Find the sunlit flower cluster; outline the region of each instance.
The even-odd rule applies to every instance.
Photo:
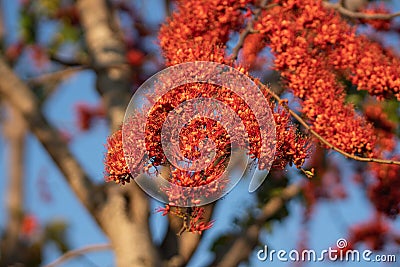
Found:
[[[144,168],[148,171],[161,165],[171,169],[166,177],[171,183],[185,187],[194,187],[206,184],[214,183],[216,191],[223,190],[227,181],[219,178],[226,168],[232,143],[240,144],[240,140],[235,140],[218,122],[208,119],[193,119],[181,129],[179,135],[179,150],[186,159],[195,159],[199,157],[202,141],[209,138],[215,145],[215,152],[214,161],[201,171],[187,171],[172,167],[167,159],[162,146],[162,127],[172,110],[179,113],[179,105],[186,101],[202,97],[215,99],[223,103],[238,115],[248,136],[249,152],[251,157],[258,159],[258,169],[268,168],[267,162],[272,158],[263,158],[261,154],[262,146],[266,144],[261,139],[260,127],[255,118],[254,109],[264,110],[269,107],[249,107],[243,99],[227,88],[209,84],[186,84],[175,88],[162,95],[152,107],[146,118],[145,141],[144,145],[152,165]],[[232,65],[225,55],[225,46],[230,33],[238,28],[244,21],[243,15],[240,9],[246,6],[248,1],[182,1],[178,2],[178,8],[169,20],[161,28],[159,36],[160,44],[168,66],[190,61],[212,61]],[[291,122],[289,114],[283,109],[271,105],[276,126],[275,130],[277,139],[275,160],[272,167],[283,168],[288,164],[293,164],[300,168],[308,154],[308,148],[307,139],[298,133],[295,126]],[[200,232],[210,227],[210,223],[202,221],[204,209],[200,207],[193,207],[188,216],[186,211],[181,214],[176,204],[185,189],[167,188],[160,188],[167,194],[169,205],[162,209],[164,215],[170,213],[190,219],[186,230]],[[134,177],[125,166],[119,133],[109,140],[107,147],[110,148],[106,160],[106,171],[111,179],[123,183]],[[172,84],[176,84],[178,77],[164,77],[160,85],[168,87]],[[133,159],[133,171],[144,165],[140,158]],[[129,142],[134,146],[136,138],[130,136]],[[243,73],[247,74],[245,68],[235,67]],[[137,127],[135,123],[133,119],[130,127]],[[203,195],[215,193],[211,191],[203,192]],[[188,196],[184,197],[191,197],[196,201],[196,196]],[[156,86],[155,91],[163,89]]]
[[[178,9],[161,29],[159,34],[160,44],[168,64],[172,65],[188,61],[205,60],[228,64],[231,65],[226,58],[224,49],[230,33],[238,28],[243,23],[244,17],[239,8],[244,8],[249,1],[219,1],[183,1],[178,3]],[[148,129],[152,128],[152,134],[145,134],[153,139],[153,144],[160,140],[160,130],[156,131],[157,126],[161,121],[156,122],[167,115],[161,115],[166,109],[171,109],[177,106],[180,102],[197,97],[209,97],[217,99],[229,106],[235,113],[239,115],[249,136],[250,153],[256,158],[260,156],[260,138],[259,127],[252,112],[242,99],[229,90],[208,85],[198,85],[175,90],[170,92],[162,98],[161,102],[157,103],[159,112],[156,107],[153,111],[154,122]],[[295,128],[290,122],[289,116],[282,109],[274,113],[276,127],[277,142],[276,146],[277,150],[274,166],[281,168],[293,163],[298,167],[302,165],[307,155],[306,139],[297,134]],[[174,170],[171,179],[181,184],[196,184],[204,179],[200,179],[205,174],[186,174],[178,170]],[[224,140],[220,144],[220,151],[227,151],[223,147],[231,144],[223,137],[219,139],[218,134],[227,135],[223,130],[205,127],[215,140]],[[211,172],[206,169],[208,180],[215,181],[225,167],[224,161],[220,161],[218,164],[214,164]],[[192,151],[192,147],[197,147],[198,143],[197,138],[190,138],[193,132],[201,132],[191,128],[188,136],[182,135],[188,145],[183,147],[184,152]],[[260,161],[258,167],[262,169],[266,165]],[[221,154],[220,158],[225,158],[226,154]],[[261,49],[261,45],[254,49]],[[188,140],[194,140],[189,144]],[[160,151],[158,148],[153,151]],[[180,192],[175,192],[178,196]]]
[[[106,177],[107,181],[114,181],[117,183],[125,184],[127,182],[129,183],[131,179],[131,176],[129,168],[125,160],[122,141],[122,130],[118,130],[118,131],[112,134],[108,139],[106,145],[106,151],[107,149],[105,160],[105,169]]]
[[[259,58],[259,54],[261,50],[265,48],[266,45],[264,36],[263,35],[258,33],[256,33],[248,35],[243,44],[243,47],[241,53],[241,60],[245,66],[252,68],[255,64]]]
[[[206,60],[218,62],[224,61],[223,58],[218,57],[218,53],[216,54],[204,48],[215,49],[219,46],[225,46],[231,32],[238,30],[244,20],[240,9],[245,7],[251,1],[247,0],[242,0],[238,1],[232,0],[215,0],[203,1],[177,1],[178,8],[174,13],[160,29],[159,36],[160,45],[167,61],[167,65],[173,65],[185,62],[200,60]]]
[[[161,207],[157,209],[158,212],[162,212],[163,217],[168,214],[172,214],[178,217],[182,218],[184,226],[183,226],[187,231],[200,234],[204,231],[212,227],[214,221],[205,221],[205,215],[204,217],[205,209],[201,207],[184,208],[167,205],[165,207]]]
[[[296,134],[296,129],[292,124],[290,119],[290,115],[282,108],[278,107],[276,112],[273,114],[274,116],[276,127],[276,137],[277,141],[276,146],[275,160],[273,166],[274,168],[278,168],[283,169],[288,164],[293,164],[299,168],[303,165],[305,160],[309,155],[309,149],[310,147],[307,138],[297,133]]]
[[[281,3],[270,10],[264,11],[260,21],[255,25],[255,29],[264,35],[275,56],[275,68],[280,71],[288,86],[296,96],[302,100],[302,111],[307,117],[312,127],[316,131],[332,144],[341,149],[352,154],[371,155],[374,147],[375,140],[372,127],[361,117],[355,113],[353,106],[345,103],[345,97],[344,86],[338,82],[340,77],[335,70],[341,68],[350,70],[351,78],[358,82],[366,76],[351,73],[352,67],[348,61],[357,62],[357,69],[359,64],[358,59],[354,58],[355,50],[362,51],[356,53],[366,53],[364,49],[360,49],[354,44],[349,43],[348,39],[353,35],[355,40],[365,40],[360,37],[356,37],[353,31],[338,15],[323,8],[320,1],[294,1],[275,1]],[[388,71],[390,67],[370,55],[368,59]],[[353,53],[348,52],[349,47]],[[339,57],[334,57],[335,52]],[[364,64],[363,68],[368,68]]]
[[[336,44],[342,49],[337,49],[328,54],[335,68],[339,70],[356,86],[358,90],[367,90],[372,95],[380,99],[395,97],[400,100],[400,75],[399,77],[400,62],[399,58],[393,54],[390,50],[384,50],[379,43],[372,42],[363,36],[358,36],[354,32],[350,32],[341,40]],[[343,35],[342,28],[337,34]]]
[[[377,30],[386,31],[390,29],[391,25],[391,20],[373,19],[364,19],[360,21],[364,23],[365,23]],[[362,13],[367,14],[388,14],[391,12],[382,4],[372,4],[372,5],[362,11]]]

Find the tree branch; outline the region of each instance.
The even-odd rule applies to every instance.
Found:
[[[7,105],[9,113],[9,117],[8,117],[4,127],[4,134],[9,141],[9,145],[8,150],[9,154],[8,161],[9,170],[7,197],[8,215],[8,219],[5,231],[6,235],[5,236],[4,243],[1,247],[5,250],[0,252],[7,257],[6,261],[12,262],[17,260],[19,253],[19,240],[24,212],[24,172],[25,166],[24,157],[25,147],[26,125],[23,119],[13,106]]]
[[[118,35],[119,30],[113,28],[115,24],[112,17],[105,0],[78,0],[77,5],[85,35],[85,39],[93,67],[97,74],[97,88],[104,101],[111,125],[111,131],[117,130],[121,125],[127,105],[130,99],[131,83],[132,74],[125,57],[126,53],[124,44]]]
[[[348,17],[360,19],[372,19],[389,20],[394,18],[400,16],[400,12],[389,14],[369,14],[361,12],[352,11],[344,7],[344,2],[343,0],[336,3],[331,3],[324,0],[323,5],[327,8],[335,9],[337,11],[341,14]],[[268,0],[263,0],[258,8],[255,9],[254,14],[252,19],[248,21],[245,29],[240,33],[238,41],[236,45],[232,50],[231,59],[236,60],[238,56],[239,52],[243,45],[246,37],[250,34],[254,32],[253,26],[255,21],[257,20],[263,10],[264,10],[277,5],[278,4],[271,4],[267,5]]]
[[[5,32],[4,22],[3,11],[4,13],[3,3],[4,2],[0,1],[0,49],[3,49],[4,43],[3,44]]]
[[[374,158],[370,158],[362,157],[350,154],[336,147],[312,129],[305,121],[286,105],[284,101],[275,93],[262,83],[259,81],[256,82],[263,88],[281,104],[284,106],[293,117],[321,142],[327,146],[331,149],[343,155],[348,158],[363,162],[371,162],[383,164],[391,164],[400,165],[400,161],[388,160]],[[344,1],[340,1],[337,3],[330,3],[324,1],[323,4],[326,7],[335,9],[342,14],[353,18],[372,19],[381,19],[385,20],[400,16],[400,12],[395,13],[391,14],[367,14],[359,12],[355,12],[347,9],[343,6]],[[249,34],[253,31],[253,24],[258,18],[261,13],[262,9],[268,8],[268,6],[273,6],[276,4],[266,5],[268,1],[264,0],[260,3],[260,7],[256,9],[254,13],[254,17],[248,22],[245,30],[240,34],[238,43],[236,45],[233,49],[231,57],[233,60],[237,59],[238,54],[243,45],[245,38]]]
[[[180,235],[176,235],[182,228],[183,220],[173,215],[169,215],[169,225],[166,236],[161,246],[161,250],[168,259],[165,264],[166,267],[180,267],[184,266],[188,263],[198,247],[204,235],[201,235],[189,232],[184,232]],[[214,209],[214,203],[204,206],[205,209],[204,221],[208,221],[211,219]]]
[[[255,20],[256,22],[261,13],[263,9],[267,8],[267,4],[268,0],[262,0],[259,7],[254,10],[254,14],[252,19],[248,21],[248,22],[245,29],[240,33],[238,42],[234,48],[232,50],[231,60],[236,60],[238,56],[239,52],[243,45],[244,41],[248,34],[252,33],[254,31],[253,27]]]
[[[57,71],[46,73],[36,77],[25,80],[29,87],[30,86],[34,86],[41,85],[49,83],[51,84],[60,82],[68,78],[72,75],[80,71],[87,69],[87,67],[81,67],[73,67],[67,68]]]
[[[118,34],[120,30],[118,29],[106,0],[77,0],[77,7],[85,36],[85,40],[93,67],[97,74],[96,87],[103,100],[111,126],[111,131],[115,131],[120,128],[130,97],[132,81],[133,76],[130,68],[126,61],[126,53],[125,46]],[[133,183],[126,188],[133,191],[131,198],[117,185],[106,185],[107,201],[98,208],[97,215],[101,226],[110,239],[115,251],[118,266],[159,266],[160,262],[157,251],[152,241],[148,221],[149,210],[148,205],[148,199],[144,192],[140,190],[137,184]]]
[[[167,259],[165,265],[168,267],[179,267],[184,266],[188,263],[195,252],[201,241],[204,235],[192,234],[194,233],[186,232],[180,235],[176,234],[182,229],[183,221],[182,219],[169,213],[169,224],[168,228],[167,233],[160,247],[161,253],[163,257]],[[210,221],[213,215],[215,204],[216,203],[212,203],[205,206],[204,221]],[[245,164],[245,159],[239,156],[231,158],[231,160],[233,165],[240,165]]]
[[[5,79],[0,79],[0,93],[22,116],[35,136],[44,147],[52,158],[74,191],[78,198],[87,209],[93,211],[96,202],[99,195],[95,193],[94,186],[89,177],[71,153],[67,145],[60,135],[58,131],[52,127],[39,109],[37,100],[31,91],[14,73],[6,64],[3,58],[0,56],[0,77],[8,77]]]
[[[371,162],[383,164],[391,164],[400,165],[400,161],[380,159],[376,158],[372,158],[362,157],[355,155],[350,154],[335,146],[328,141],[311,128],[303,119],[287,105],[285,100],[283,100],[276,94],[265,85],[259,81],[257,81],[258,85],[262,87],[265,90],[287,110],[303,127],[313,135],[322,143],[331,149],[341,154],[347,158],[350,158],[362,162]]]
[[[164,0],[165,9],[165,13],[166,17],[170,17],[172,13],[171,8],[171,0]]]
[[[316,132],[299,116],[285,104],[280,97],[261,82],[257,81],[259,85],[263,88],[281,104],[285,107],[292,116],[312,134],[320,141],[331,149],[338,152],[348,158],[363,162],[372,162],[384,164],[393,164],[400,165],[400,161],[388,160],[374,158],[370,158],[362,157],[350,154],[336,147],[321,136]],[[341,2],[335,3],[323,2],[323,5],[327,7],[336,9],[341,13],[355,18],[374,19],[390,19],[397,16],[400,16],[400,12],[395,13],[391,14],[366,14],[358,12],[354,12],[347,9],[343,6],[343,1],[339,1]],[[233,48],[232,59],[237,59],[238,54],[243,45],[245,38],[249,34],[253,31],[253,24],[258,18],[263,8],[269,7],[266,5],[267,1],[263,0],[260,6],[255,12],[253,19],[249,21],[246,28],[240,35],[239,40],[235,47]]]
[[[346,8],[343,4],[339,3],[335,3],[325,2],[324,0],[323,4],[326,8],[330,8],[335,10],[339,12],[341,14],[348,17],[358,19],[371,19],[386,20],[390,20],[396,17],[400,16],[400,12],[393,13],[389,14],[369,14],[361,12],[352,11]]]
[[[60,257],[51,263],[43,267],[55,267],[62,264],[63,263],[74,258],[81,256],[88,253],[93,252],[108,250],[112,249],[112,248],[111,244],[94,244],[96,245],[91,245],[81,248],[74,250],[69,251],[64,254]]]
[[[139,219],[133,219],[129,211],[133,205],[148,205],[143,200],[135,203],[131,200],[127,201],[120,186],[116,185],[110,185],[106,187],[107,198],[107,202],[102,205],[98,210],[97,215],[100,225],[110,240],[114,249],[116,258],[116,266],[122,267],[135,266],[144,266],[149,267],[156,266],[160,266],[160,261],[156,250],[152,241],[151,234],[148,224],[147,216],[144,216]],[[138,194],[143,195],[134,199],[136,199],[148,197],[144,193],[135,182],[129,185]]]
[[[52,53],[50,53],[49,57],[51,61],[52,61],[65,66],[68,67],[81,67],[88,68],[89,66],[89,62],[84,61],[80,61],[76,60],[75,61],[69,60],[64,59]]]
[[[259,216],[255,219],[254,223],[250,226],[242,233],[237,237],[228,250],[224,255],[220,262],[216,264],[215,263],[211,266],[225,267],[238,266],[242,261],[246,260],[256,246],[257,246],[260,232],[265,222],[273,216],[284,206],[286,202],[298,195],[301,190],[301,186],[298,184],[292,184],[284,188],[280,196],[273,197],[264,205]]]

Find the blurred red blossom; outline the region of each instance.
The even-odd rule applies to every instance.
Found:
[[[391,27],[391,20],[373,19],[361,19],[361,22],[371,25],[374,29],[378,30],[385,31],[389,30]],[[374,3],[369,6],[363,10],[361,10],[362,13],[367,14],[390,14],[390,10],[386,8],[386,6],[382,3],[378,4]]]
[[[78,126],[80,130],[85,131],[89,130],[92,125],[92,122],[96,119],[105,117],[105,110],[103,105],[99,104],[94,106],[90,106],[89,104],[85,103],[77,103],[75,107],[77,113],[78,119]]]
[[[35,216],[31,214],[26,214],[28,215],[25,215],[22,222],[21,231],[22,236],[28,238],[32,236],[35,232],[37,229],[38,231],[39,224],[37,219],[36,216]]]

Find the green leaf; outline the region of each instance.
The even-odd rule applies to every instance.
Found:
[[[79,29],[73,26],[68,23],[64,22],[60,30],[60,33],[63,38],[61,38],[65,41],[69,41],[74,42],[78,40],[80,36],[80,32]]]
[[[36,42],[36,23],[37,23],[36,19],[34,15],[29,13],[25,10],[23,10],[21,14],[19,23],[20,23],[21,34],[23,39],[24,39],[27,44],[31,44]]]

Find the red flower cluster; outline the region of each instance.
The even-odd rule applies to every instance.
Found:
[[[118,130],[118,131],[114,133],[108,138],[106,146],[105,169],[106,176],[107,181],[114,181],[117,183],[125,184],[127,182],[129,183],[132,177],[128,166],[125,160],[122,141],[122,130]]]
[[[244,65],[249,67],[250,68],[254,67],[255,64],[258,58],[258,55],[261,50],[265,48],[266,45],[264,36],[261,34],[256,33],[248,35],[243,44],[242,52],[241,53],[241,59]]]
[[[291,124],[290,116],[284,108],[276,107],[277,111],[273,115],[275,120],[276,128],[276,139],[277,141],[276,146],[275,159],[273,165],[274,168],[284,169],[287,164],[294,165],[299,168],[303,165],[305,160],[309,154],[310,145],[307,138],[302,136],[296,132],[296,128]]]
[[[159,34],[160,46],[167,61],[167,65],[173,65],[185,62],[200,60],[208,60],[222,63],[224,59],[218,56],[219,52],[215,55],[212,50],[217,49],[216,47],[225,45],[231,32],[238,29],[242,24],[244,20],[240,9],[245,7],[249,0],[220,0],[198,1],[188,0],[190,1],[177,1],[177,10],[167,21],[161,28]]]
[[[240,11],[249,1],[231,1],[213,0],[211,1],[179,1],[177,10],[168,21],[161,28],[159,36],[160,44],[168,64],[172,65],[184,62],[203,60],[229,64],[225,57],[224,47],[231,31],[237,30],[244,20],[244,16]],[[198,85],[196,86],[185,86],[179,90],[173,90],[163,97],[163,102],[153,111],[160,110],[149,116],[150,123],[148,128],[153,130],[145,135],[151,137],[154,145],[160,140],[159,131],[155,128],[160,126],[166,115],[161,115],[167,110],[171,110],[183,101],[198,97],[210,97],[219,100],[229,106],[241,119],[249,136],[250,152],[254,157],[260,157],[260,137],[259,128],[252,112],[242,99],[229,90],[210,85]],[[277,126],[276,133],[278,142],[277,147],[276,162],[274,166],[282,168],[292,162],[297,166],[301,166],[307,155],[306,140],[297,135],[295,128],[290,123],[289,116],[282,109],[273,115]],[[221,161],[210,170],[206,169],[202,173],[186,174],[179,170],[172,171],[172,179],[179,184],[196,185],[203,182],[204,173],[207,173],[206,181],[216,181],[226,166],[225,161]],[[195,157],[197,153],[192,149],[198,145],[198,136],[190,136],[194,133],[205,134],[198,126],[185,129],[182,136],[183,153],[190,154]],[[229,156],[224,152],[230,144],[226,139],[226,133],[215,125],[211,127],[206,126],[205,130],[212,136],[222,154],[218,157],[223,158]],[[263,162],[259,162],[259,168],[263,169]],[[223,185],[219,184],[219,188],[223,190]],[[160,149],[151,149],[156,152]],[[217,140],[223,140],[219,144]],[[179,191],[174,193],[179,195]]]
[[[254,114],[254,109],[264,110],[269,107],[249,107],[243,99],[229,89],[211,84],[185,84],[168,91],[154,103],[146,119],[145,140],[145,147],[154,167],[162,165],[171,169],[167,178],[171,183],[185,187],[194,187],[206,184],[214,183],[216,191],[224,189],[226,181],[219,178],[227,166],[227,160],[230,155],[230,147],[233,142],[240,143],[227,133],[221,124],[209,119],[192,119],[179,133],[179,148],[186,159],[198,159],[202,141],[208,138],[214,142],[216,154],[212,163],[206,168],[200,171],[187,171],[179,169],[171,168],[163,150],[161,136],[163,125],[171,111],[179,112],[177,107],[182,103],[195,98],[215,99],[223,103],[239,116],[248,136],[251,156],[259,159],[259,169],[267,168],[267,162],[262,162],[261,145],[266,145],[261,140],[260,128]],[[159,36],[161,47],[169,65],[192,61],[212,61],[231,65],[225,57],[224,48],[230,32],[238,28],[244,20],[240,8],[244,7],[248,1],[224,1],[220,0],[204,1],[192,1],[179,1],[177,10],[168,21],[161,28]],[[291,124],[289,115],[282,109],[277,108],[274,117],[276,125],[277,149],[274,166],[281,168],[293,163],[299,168],[309,153],[306,139],[296,133],[296,128]],[[121,140],[122,135],[119,131],[114,137],[109,139],[107,144],[106,171],[110,180],[125,183],[131,178],[123,154]],[[191,231],[201,231],[210,227],[210,223],[202,222],[204,209],[200,207],[193,207],[189,217],[190,225],[186,227]],[[167,187],[162,189],[167,193],[170,204],[164,209],[160,209],[165,214],[174,211],[181,209],[173,206],[183,193]],[[169,88],[183,77],[163,77],[159,84],[160,88],[154,88],[155,94],[165,86]],[[141,159],[134,159],[134,166],[140,167]],[[135,146],[135,137],[129,137],[131,145]],[[132,119],[131,128],[139,124]],[[203,192],[203,194],[211,194],[216,192]],[[238,68],[244,74],[244,68]],[[149,92],[149,100],[152,98]],[[135,155],[141,153],[131,153]]]
[[[245,129],[234,128],[235,133],[246,130],[249,140],[250,150],[250,154],[259,158],[260,154],[261,135],[259,131],[259,126],[255,117],[252,111],[240,97],[228,89],[211,84],[187,84],[175,88],[162,96],[153,106],[148,116],[146,130],[146,148],[154,165],[161,165],[168,164],[164,152],[161,139],[166,137],[162,137],[162,128],[169,113],[174,109],[183,120],[188,122],[186,126],[181,129],[179,133],[179,147],[180,151],[185,158],[190,160],[194,160],[200,157],[202,142],[209,139],[213,142],[215,154],[212,162],[203,162],[208,166],[200,171],[190,171],[178,169],[171,169],[170,183],[185,187],[196,187],[213,183],[211,188],[207,187],[204,191],[198,192],[194,195],[188,195],[195,191],[188,192],[184,189],[164,188],[168,196],[170,205],[176,205],[178,200],[183,197],[194,199],[202,198],[221,193],[225,189],[225,185],[228,181],[220,178],[227,166],[231,151],[231,144],[233,143],[244,146],[244,140],[236,140],[234,136],[230,136],[224,127],[218,121],[207,118],[192,118],[190,114],[180,111],[178,106],[182,103],[189,100],[198,98],[209,99],[214,99],[223,103],[239,116]],[[229,121],[229,116],[221,111],[224,122],[231,126],[235,124]],[[176,80],[176,77],[167,77],[166,79]],[[263,168],[263,162],[260,162],[258,167]],[[161,84],[169,84],[167,80]],[[208,107],[214,112],[211,107]]]
[[[167,205],[163,208],[158,208],[157,211],[162,213],[163,217],[164,216],[170,213],[183,219],[183,230],[191,232],[200,234],[204,231],[212,227],[213,223],[212,221],[206,222],[204,220],[204,212],[205,212],[204,208],[199,207],[185,208],[175,207]]]
[[[379,19],[381,20],[375,19],[362,19],[361,22],[370,25],[375,29],[377,30],[386,31],[390,29],[391,25],[391,20],[385,20]],[[369,14],[388,14],[391,12],[382,4],[379,5],[375,4],[376,5],[372,5],[365,9],[361,11],[362,13]]]
[[[358,90],[367,90],[371,95],[375,96],[379,99],[389,98],[393,96],[400,100],[400,78],[399,74],[400,64],[400,59],[389,50],[384,50],[379,43],[372,42],[363,36],[358,36],[352,31],[347,34],[337,45],[343,49],[332,51],[329,56],[336,69],[340,70],[355,86],[356,84]],[[338,31],[338,35],[343,35],[343,29]]]
[[[400,166],[396,165],[383,165],[372,163],[370,165],[370,171],[375,180],[371,183],[368,184],[368,195],[377,210],[394,219],[400,212],[400,191],[395,189],[400,187]],[[379,157],[393,157],[396,148],[397,138],[395,134],[396,124],[388,119],[388,115],[384,112],[382,104],[378,103],[368,103],[364,108],[364,112],[368,120],[374,124],[375,132],[377,139],[375,154]]]
[[[371,249],[376,250],[381,250],[388,241],[388,235],[391,235],[391,230],[386,222],[379,216],[373,220],[369,222],[357,225],[351,228],[350,235],[350,243],[355,244],[361,242],[366,243]]]
[[[278,5],[263,12],[260,21],[253,27],[262,34],[275,55],[275,68],[279,70],[294,94],[302,100],[302,110],[307,116],[314,130],[320,134],[331,143],[337,147],[352,154],[371,155],[375,142],[372,127],[362,118],[355,113],[353,106],[345,103],[345,94],[343,85],[339,84],[339,79],[344,75],[361,89],[368,90],[371,94],[381,97],[387,97],[393,95],[400,97],[399,92],[400,79],[398,74],[399,64],[398,59],[385,52],[382,48],[362,37],[356,35],[353,29],[335,13],[325,9],[320,1],[308,0],[304,1],[293,0],[289,1],[275,1]]]
[[[126,56],[127,62],[132,66],[136,67],[140,66],[144,63],[145,59],[145,55],[144,52],[139,49],[132,48],[127,51]]]
[[[378,181],[368,188],[368,195],[372,202],[375,206],[377,210],[384,213],[388,216],[394,218],[400,213],[400,191],[397,189],[400,188],[400,166],[396,165],[385,165],[371,164],[372,172]]]
[[[98,118],[104,118],[105,116],[105,111],[103,105],[91,106],[85,103],[80,103],[75,106],[78,117],[78,126],[82,131],[86,131],[89,130],[92,124],[93,120],[97,119]]]
[[[385,153],[393,153],[396,147],[396,134],[395,136],[396,124],[389,120],[387,113],[383,111],[383,106],[378,103],[368,103],[364,108],[364,113],[367,120],[373,124],[375,132],[376,137],[377,137],[376,141],[376,145],[374,153],[379,157],[385,156]]]

